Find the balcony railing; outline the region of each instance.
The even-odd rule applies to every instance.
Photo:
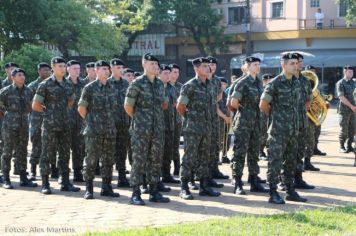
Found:
[[[347,25],[344,18],[336,18],[334,19],[324,19],[321,25],[319,25],[317,24],[315,19],[300,19],[299,22],[299,29],[325,29],[344,28],[356,28],[356,21],[354,25]]]

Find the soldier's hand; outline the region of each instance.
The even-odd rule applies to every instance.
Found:
[[[330,107],[330,103],[329,102],[325,102],[326,108],[329,109]]]
[[[356,106],[352,106],[352,110],[355,114],[356,110]]]
[[[164,102],[162,105],[162,110],[167,110],[168,108],[168,102]]]
[[[308,111],[310,111],[311,107],[311,103],[309,101],[305,103],[306,109]]]
[[[230,117],[226,116],[225,115],[224,120],[225,124],[230,124],[231,122],[231,121]]]
[[[2,111],[0,111],[0,118],[3,118],[4,114],[4,112]]]
[[[26,106],[26,112],[28,113],[32,112],[32,108],[31,105],[27,105],[29,106]]]

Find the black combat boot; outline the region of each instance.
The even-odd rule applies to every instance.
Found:
[[[162,196],[159,192],[157,186],[157,184],[150,184],[149,187],[150,194],[149,197],[149,201],[152,202],[168,203],[170,200],[169,198],[165,197]]]
[[[321,151],[321,149],[320,151],[317,144],[316,144],[313,151],[313,154],[319,156],[326,156],[326,153]]]
[[[162,182],[163,181],[160,181],[158,182],[156,187],[159,192],[170,192],[171,190],[171,188],[170,187],[166,187]]]
[[[293,184],[286,184],[286,187],[287,191],[286,189],[287,196],[286,194],[285,200],[299,202],[306,202],[307,200],[306,198],[300,197],[298,193],[296,192],[294,187]]]
[[[214,190],[209,186],[208,181],[207,179],[202,179],[204,180],[200,180],[200,184],[199,193],[200,196],[206,196],[217,197],[221,195],[221,193],[217,191]]]
[[[44,175],[43,177],[42,175],[42,186],[41,193],[44,194],[50,194],[52,193],[49,182],[49,178],[48,175]]]
[[[36,187],[38,186],[37,183],[33,183],[32,181],[27,178],[27,176],[26,171],[21,171],[20,174],[20,186],[23,187]]]
[[[180,167],[180,161],[178,160],[174,160],[174,170],[173,175],[178,175],[179,177]]]
[[[144,194],[148,194],[149,192],[147,183],[146,178],[145,174],[144,176],[143,174],[143,182],[141,186],[141,193]]]
[[[140,188],[137,184],[137,186],[134,186],[133,189],[132,195],[130,199],[130,204],[135,205],[145,205],[145,202],[142,200],[141,195]]]
[[[264,160],[264,161],[268,160],[267,156],[263,150],[260,150],[259,153],[259,158],[260,160]]]
[[[276,204],[285,204],[285,202],[279,195],[277,191],[277,189],[275,185],[271,184],[269,185],[270,189],[269,187],[269,193],[270,197],[268,201],[269,203]]]
[[[231,163],[230,162],[230,160],[227,156],[223,156],[222,159],[222,161],[220,162],[227,164]]]
[[[269,192],[268,190],[264,188],[258,180],[257,175],[251,175],[250,193],[251,192],[258,192],[265,193]]]
[[[111,179],[109,178],[103,178],[102,181],[102,186],[100,195],[102,196],[115,197],[120,197],[120,194],[118,193],[114,193],[112,187],[111,183]]]
[[[11,183],[9,175],[9,172],[5,173],[3,173],[3,183],[2,187],[6,189],[14,189],[14,188]]]
[[[348,139],[347,144],[347,150],[346,148],[347,153],[354,152],[354,149],[352,145],[353,144],[353,140],[352,139]]]
[[[69,178],[69,174],[63,174],[61,175],[62,179],[60,190],[61,191],[73,192],[77,192],[81,190],[80,189],[79,187],[75,187],[74,185],[70,183]]]
[[[175,179],[169,172],[168,174],[164,174],[162,178],[162,182],[164,183],[168,183],[179,184],[180,182],[180,181]]]
[[[59,177],[59,173],[58,169],[55,164],[51,164],[51,178],[56,179],[60,178]]]
[[[36,173],[37,165],[35,164],[31,164],[31,172],[29,176],[29,180],[34,181],[36,180]]]
[[[295,176],[294,188],[299,189],[313,189],[316,187],[312,185],[310,185],[303,180],[302,172],[298,171],[296,171]]]
[[[187,200],[193,200],[194,198],[189,189],[188,182],[186,181],[182,181],[181,184],[181,190],[179,195],[182,199]]]
[[[190,181],[188,183],[189,189],[192,190],[198,190],[199,189],[195,182],[194,174],[193,176],[192,174]]]
[[[343,140],[339,140],[340,144],[340,147],[339,152],[342,153],[347,153],[347,151],[344,145],[345,141]]]
[[[224,184],[216,182],[214,179],[210,178],[208,178],[208,184],[210,187],[217,188],[223,188],[224,186]]]
[[[83,178],[83,174],[82,173],[81,168],[78,168],[74,169],[73,183],[74,182],[85,182]]]
[[[90,199],[94,199],[93,190],[93,180],[88,180],[90,181],[86,181],[86,191],[84,195],[84,199],[88,200]]]
[[[246,193],[243,188],[242,176],[235,176],[234,179],[234,194],[239,195],[246,195]]]
[[[229,179],[229,176],[228,175],[224,175],[217,167],[215,171],[213,171],[213,176],[211,176],[215,179]]]
[[[320,169],[315,167],[311,162],[311,158],[309,157],[305,157],[304,164],[304,170],[315,171],[320,171]]]
[[[262,179],[257,175],[257,179],[259,183],[266,183],[266,180]],[[248,183],[251,183],[251,176],[253,175],[249,175],[248,178]]]
[[[118,180],[117,187],[122,187],[126,188],[130,187],[129,181],[127,180],[125,170],[121,171],[119,171],[118,176]]]

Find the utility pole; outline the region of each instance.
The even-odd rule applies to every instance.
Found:
[[[250,56],[252,52],[251,41],[251,31],[250,33],[251,28],[250,21],[251,23],[250,14],[250,0],[246,0],[246,43],[245,49],[246,53],[246,56]]]

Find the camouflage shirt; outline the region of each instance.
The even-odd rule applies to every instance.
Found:
[[[32,100],[33,95],[31,89],[26,86],[19,88],[13,84],[0,90],[0,109],[5,113],[2,126],[3,129],[10,129],[14,130],[23,129],[28,130],[28,115],[31,110],[31,106]]]
[[[7,76],[2,82],[1,84],[2,88],[3,88],[12,84],[12,80],[10,80]]]
[[[337,97],[344,96],[351,104],[355,106],[356,105],[355,102],[353,95],[353,93],[356,87],[356,82],[352,80],[354,79],[347,80],[346,78],[343,78],[336,83]],[[352,111],[349,107],[345,105],[340,101],[338,105],[338,113],[342,114],[345,113],[352,112]]]
[[[211,87],[212,91],[211,91],[214,101],[211,108],[212,110],[212,118],[215,122],[216,121],[218,120],[217,107],[217,96],[221,88],[221,83],[219,77],[218,77],[215,75],[213,75],[213,76],[210,81],[211,81]]]
[[[34,97],[34,101],[39,102],[44,108],[43,121],[42,125],[42,129],[45,130],[49,129],[55,131],[59,131],[68,130],[70,127],[70,119],[68,109],[68,104],[73,101],[74,97],[74,91],[70,84],[63,78],[62,82],[57,81],[53,75],[47,79],[40,83],[37,89],[36,93]]]
[[[260,127],[260,114],[259,103],[261,95],[262,95],[263,89],[262,81],[257,77],[255,79],[251,76],[247,76],[242,79],[237,83],[231,96],[239,101],[240,106],[238,109],[236,114],[234,118],[234,128],[240,126],[248,128],[256,128]]]
[[[116,80],[112,75],[108,80],[112,85],[115,88],[117,97],[117,107],[114,108],[114,114],[116,121],[116,125],[122,125],[129,126],[130,124],[129,118],[125,111],[124,107],[124,103],[127,90],[129,85],[127,81],[122,78],[118,80]]]
[[[176,109],[175,109],[174,105],[176,102],[176,90],[173,85],[172,86],[169,82],[165,87],[165,92],[168,98],[168,109],[164,111],[165,129],[166,130],[172,131],[174,130],[175,122],[175,114],[174,114]]]
[[[300,125],[303,127],[308,127],[308,122],[306,106],[305,107],[306,102],[310,102],[312,99],[312,90],[309,82],[307,78],[306,78],[301,74],[300,74],[298,79],[300,83],[301,87],[301,90],[299,103]]]
[[[175,88],[174,101],[174,107],[176,107],[176,105],[181,89],[183,85],[184,84],[182,84],[178,82],[176,82],[175,85],[170,84]],[[174,109],[175,123],[176,124],[182,123],[182,121],[181,117],[177,111],[178,110]]]
[[[206,134],[210,135],[211,131],[211,125],[212,119],[211,108],[216,99],[217,98],[213,98],[211,81],[207,79],[204,83],[199,77],[194,77],[183,85],[178,99],[178,103],[186,105],[186,111],[183,122],[183,132],[185,133]]]
[[[83,134],[86,136],[103,136],[107,138],[112,138],[116,137],[117,130],[115,124],[114,110],[117,106],[117,98],[116,91],[113,85],[108,82],[104,86],[98,79],[86,85],[83,90],[78,105],[81,106],[86,107],[88,112],[85,118],[85,126]]]
[[[301,86],[299,80],[293,76],[291,80],[287,80],[283,74],[280,74],[269,82],[266,87],[262,95],[261,99],[265,101],[270,104],[271,108],[270,113],[271,124],[268,132],[272,135],[285,134],[290,135],[294,135],[298,134],[299,126],[299,116],[298,107],[299,103]]]
[[[125,104],[127,104],[134,107],[134,114],[132,119],[131,128],[131,132],[147,134],[148,135],[154,133],[162,135],[164,131],[164,116],[162,106],[164,102],[168,102],[163,83],[159,79],[155,78],[152,82],[148,79],[146,75],[142,75],[134,80],[130,85],[127,92],[125,100]]]
[[[43,117],[43,113],[35,111],[31,111],[31,112],[29,115],[30,129],[36,130],[41,128]],[[39,78],[34,81],[31,82],[28,86],[31,90],[34,97],[34,95],[39,85],[43,80],[40,78]]]
[[[84,87],[86,84],[83,79],[79,78],[78,77],[77,82],[75,85],[69,77],[66,78],[66,86],[69,86],[68,89],[73,89],[74,91],[75,98],[74,99],[74,104],[72,107],[68,108],[70,122],[71,128],[75,128],[79,130],[82,129],[83,124],[82,119],[79,114],[78,111],[78,107],[77,105],[81,96],[82,91]]]

